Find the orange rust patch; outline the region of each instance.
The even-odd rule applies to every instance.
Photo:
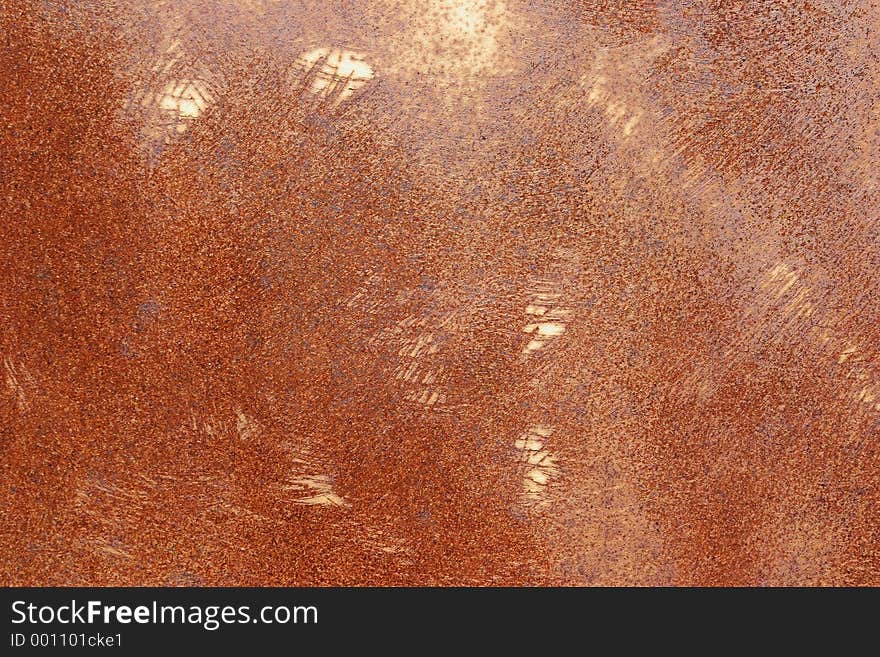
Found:
[[[0,2],[0,454],[0,583],[19,585],[362,585],[367,584],[880,585],[878,436],[880,432],[880,240],[877,221],[880,112],[878,8],[869,2],[554,2],[437,0],[416,7],[394,0],[354,2],[359,11],[316,2],[42,2]]]

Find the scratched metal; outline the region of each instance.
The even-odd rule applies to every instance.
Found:
[[[0,583],[23,585],[591,584],[602,585],[880,585],[880,5],[869,0],[581,0],[115,0],[0,0],[0,505]]]

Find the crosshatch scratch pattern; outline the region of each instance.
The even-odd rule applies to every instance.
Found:
[[[880,6],[868,0],[655,0],[640,2],[577,0],[178,0],[0,0],[0,584],[17,585],[880,585]]]

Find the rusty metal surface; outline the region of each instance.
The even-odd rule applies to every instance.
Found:
[[[112,2],[0,0],[0,367],[0,583],[22,585],[243,585],[426,584],[880,585],[880,359],[880,191],[880,7],[873,1],[373,0],[146,0]]]

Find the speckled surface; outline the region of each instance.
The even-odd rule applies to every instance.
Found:
[[[0,583],[22,585],[545,585],[880,585],[880,231],[880,6],[868,0],[627,1],[473,0],[191,0],[75,1],[0,0]]]

